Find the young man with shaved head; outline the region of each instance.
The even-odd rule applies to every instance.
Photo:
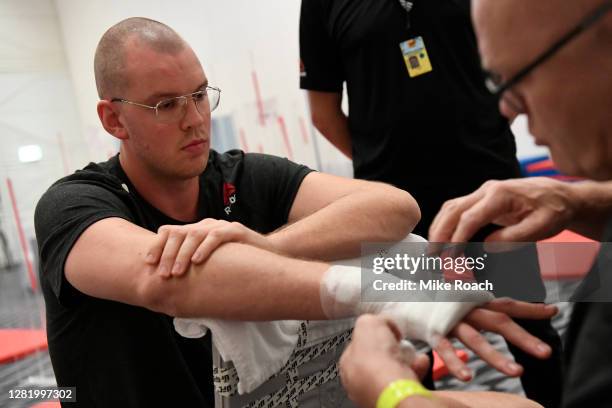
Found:
[[[419,210],[411,195],[387,185],[332,177],[277,157],[232,151],[222,154],[209,149],[211,113],[219,103],[220,90],[212,86],[192,48],[169,27],[147,18],[130,18],[111,27],[103,36],[96,51],[95,71],[100,100],[96,108],[104,129],[121,142],[120,153],[106,162],[91,165],[55,183],[42,197],[36,209],[35,221],[41,259],[41,283],[46,303],[49,349],[58,385],[76,387],[77,402],[69,406],[98,407],[213,406],[213,390],[210,337],[189,340],[176,334],[171,317],[198,317],[252,321],[289,319],[316,320],[341,318],[363,313],[358,298],[350,310],[342,303],[342,315],[328,312],[323,305],[341,301],[330,295],[324,299],[323,279],[332,268],[321,261],[358,256],[362,241],[400,241],[419,220]],[[498,317],[497,332],[515,338],[518,346],[540,357],[550,355],[550,349],[507,319],[527,312],[549,319],[551,308],[510,302],[476,309],[465,317],[474,332],[486,326],[491,314]],[[520,367],[510,368],[506,359],[491,352],[479,337],[458,337],[498,368],[511,375],[520,375]],[[439,347],[455,372],[463,368],[446,339]],[[476,312],[491,308],[486,318]],[[315,263],[300,259],[319,259]]]
[[[603,243],[601,253],[578,293],[580,301],[575,304],[565,343],[564,385],[561,406],[567,408],[612,406],[612,288],[609,283],[612,272],[608,243],[612,241],[612,61],[612,0],[473,0],[473,15],[484,66],[489,73],[488,86],[500,99],[500,109],[507,117],[525,113],[537,143],[549,147],[554,161],[564,173],[581,176],[594,180],[571,184],[545,179],[512,180],[486,183],[473,194],[447,202],[431,227],[430,240],[464,242],[483,226],[493,222],[502,227],[487,239],[514,242],[536,240],[549,237],[566,228],[577,231]],[[396,361],[397,341],[393,334],[393,324],[378,317],[367,317],[359,322],[342,368],[343,380],[353,398],[364,406],[372,406],[383,388],[399,378],[416,379],[416,372]],[[418,407],[483,406],[527,406],[529,402],[517,400],[502,394],[482,394],[462,393],[437,397],[426,393],[405,392],[402,402],[384,406]],[[368,372],[365,378],[380,377],[378,373],[385,364],[391,369],[385,383],[364,387],[363,373]],[[378,344],[366,341],[373,333],[378,334]],[[365,357],[359,366],[353,362]]]

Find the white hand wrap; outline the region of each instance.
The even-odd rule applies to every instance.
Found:
[[[365,313],[385,315],[394,321],[400,330],[403,337],[413,340],[421,340],[427,342],[430,346],[435,347],[440,339],[444,336],[475,307],[493,300],[492,293],[481,291],[440,291],[435,294],[435,301],[432,301],[431,292],[427,295],[417,292],[408,292],[410,302],[384,302],[384,294],[374,291],[373,286],[374,279],[379,279],[384,275],[385,282],[400,282],[399,278],[388,274],[378,275],[371,273],[364,273],[364,280],[365,286],[362,291],[362,278],[361,267],[335,265],[331,267],[325,274],[321,283],[321,293],[320,297],[323,311],[329,319],[338,319],[357,316]],[[380,298],[382,302],[362,302],[362,296],[367,299]]]

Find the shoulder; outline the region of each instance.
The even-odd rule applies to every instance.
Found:
[[[123,202],[129,198],[127,187],[114,171],[112,160],[108,162],[100,163],[91,163],[84,168],[55,182],[42,196],[37,204],[35,212],[35,220],[52,219],[69,213],[74,214],[87,208],[93,207],[104,208],[110,207],[125,209]]]
[[[106,191],[113,194],[117,194],[126,193],[126,187],[123,182],[113,171],[112,163],[106,162],[102,163],[91,163],[84,168],[55,182],[42,196],[41,203],[50,198],[67,198],[72,195],[82,193],[100,191]]]

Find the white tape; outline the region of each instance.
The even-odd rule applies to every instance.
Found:
[[[385,294],[375,291],[373,283],[375,279],[380,279],[382,275],[385,282],[400,283],[400,279],[390,274],[376,275],[366,270],[363,275],[364,285],[362,289],[362,275],[361,268],[338,265],[334,265],[326,272],[321,283],[320,299],[323,311],[329,319],[337,319],[356,316],[368,313],[389,316],[398,327],[403,337],[413,340],[421,340],[427,342],[430,346],[435,347],[440,338],[444,336],[475,307],[493,300],[493,294],[483,291],[439,291],[434,293],[434,299],[431,292],[424,293],[417,291],[407,292],[406,302],[392,302],[384,301]],[[381,302],[361,301],[362,297],[368,299],[381,298]]]

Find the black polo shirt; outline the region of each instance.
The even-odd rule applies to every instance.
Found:
[[[472,192],[488,179],[503,179],[519,176],[515,142],[507,120],[500,115],[496,99],[485,88],[475,35],[471,25],[469,0],[415,0],[408,28],[406,11],[397,0],[302,0],[300,29],[300,50],[302,63],[301,88],[310,90],[339,93],[346,82],[349,101],[349,124],[352,140],[355,177],[391,183],[412,193],[421,205],[424,217],[421,227],[426,227],[445,200]],[[418,37],[423,38],[433,71],[411,79],[399,44]]]

